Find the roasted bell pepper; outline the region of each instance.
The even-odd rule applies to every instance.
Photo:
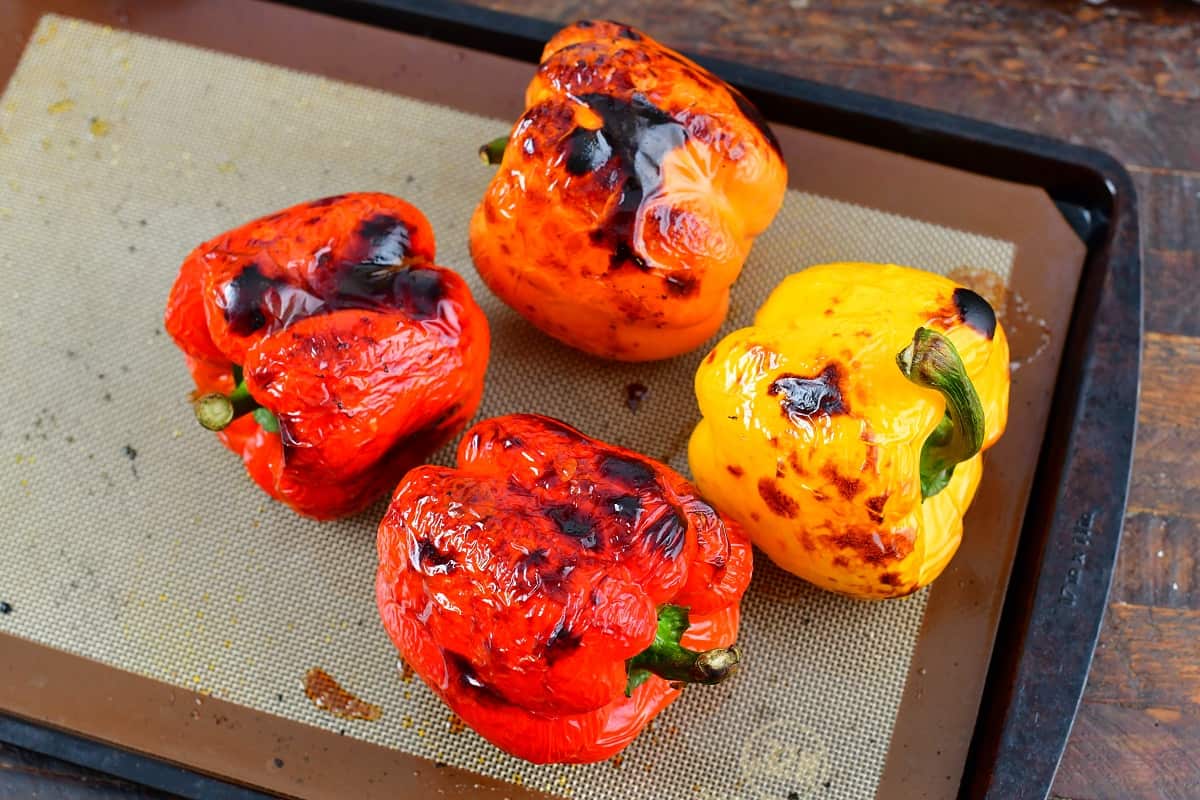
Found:
[[[549,41],[525,97],[526,110],[509,135],[480,149],[486,160],[501,165],[470,222],[470,250],[479,273],[500,298],[545,333],[592,355],[628,361],[662,359],[692,350],[714,334],[726,316],[730,291],[757,235],[767,227],[783,202],[787,171],[776,139],[761,115],[745,97],[701,67],[637,31],[616,23],[582,21],[563,29]]]
[[[599,442],[560,422],[542,416],[516,415],[486,420],[469,429],[458,446],[458,468],[419,466],[404,478],[379,529],[377,599],[384,625],[409,666],[468,724],[502,750],[534,762],[592,762],[617,753],[690,682],[715,683],[730,675],[740,659],[735,643],[740,601],[751,575],[751,547],[738,526],[723,519],[675,471],[630,451]]]
[[[479,405],[489,349],[489,325],[460,276],[434,264],[434,235],[426,218],[408,202],[383,194],[361,192],[313,201],[258,219],[200,245],[185,258],[169,297],[164,326],[184,353],[196,385],[196,417],[242,458],[250,475],[267,493],[303,514],[323,520],[356,512],[394,486],[401,476],[461,430]]]
[[[689,461],[697,483],[718,508],[744,525],[753,542],[780,566],[828,590],[865,598],[888,598],[907,594],[937,578],[955,552],[962,537],[962,517],[975,493],[982,472],[981,453],[999,438],[1006,424],[1009,387],[1009,353],[1005,335],[988,303],[975,293],[933,273],[891,265],[842,263],[812,267],[782,281],[759,310],[753,326],[730,333],[705,357],[694,384],[703,418],[690,438]]]

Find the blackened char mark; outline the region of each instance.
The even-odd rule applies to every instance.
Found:
[[[647,465],[637,460],[616,455],[607,455],[600,464],[600,471],[603,476],[633,490],[644,489],[656,485],[656,476],[654,471]]]
[[[695,277],[685,274],[676,273],[667,276],[665,280],[668,291],[673,295],[677,297],[687,297],[697,293],[699,286],[699,281]]]
[[[224,287],[224,314],[231,332],[240,336],[246,336],[265,326],[267,322],[267,317],[263,307],[267,294],[278,286],[278,282],[263,275],[256,264],[250,263]]]
[[[479,678],[474,668],[466,658],[452,651],[444,651],[445,660],[453,672],[457,674],[457,679],[461,685],[474,691],[478,699],[501,705],[509,704],[489,686]]]
[[[409,229],[403,222],[388,214],[377,214],[363,221],[356,234],[367,244],[366,253],[362,261],[379,265],[396,265],[408,257],[411,244],[411,235]]]
[[[394,265],[379,265],[369,262],[350,264],[339,277],[336,295],[330,304],[331,308],[362,308],[369,309],[392,308],[403,310],[415,320],[428,320],[438,316],[440,301],[445,298],[446,289],[442,274],[436,270],[416,266]]]
[[[996,318],[994,310],[984,298],[970,289],[959,287],[953,293],[953,302],[960,318],[964,324],[978,332],[989,340],[993,338],[996,326]]]
[[[579,176],[595,171],[605,164],[612,155],[612,149],[601,131],[577,127],[568,136],[565,143],[566,155],[566,168],[571,174]]]
[[[308,205],[309,208],[321,208],[333,205],[345,198],[345,194],[338,194],[340,195],[329,196],[312,201]]]
[[[611,247],[610,267],[615,270],[628,262],[641,269],[647,268],[644,258],[637,253],[633,240],[638,213],[644,200],[655,195],[662,185],[662,158],[687,140],[687,130],[669,114],[650,103],[643,95],[635,93],[629,101],[598,93],[579,94],[579,99],[600,116],[603,124],[599,130],[575,129],[567,138],[568,168],[575,174],[595,173],[605,185],[619,185],[618,203],[608,219],[593,235],[593,240]]]
[[[780,395],[782,412],[795,424],[819,414],[828,416],[843,413],[847,411],[840,387],[840,370],[837,364],[831,363],[815,377],[807,377],[791,374],[782,375],[773,382],[768,389],[768,394],[772,396]]]
[[[361,243],[360,258],[345,262],[340,268],[334,297],[330,301],[331,308],[395,308],[403,310],[416,320],[436,318],[440,301],[444,298],[446,289],[440,272],[406,262],[410,255],[411,235],[405,222],[386,214],[378,214],[362,221],[356,233]]]
[[[646,539],[653,549],[663,554],[667,559],[673,559],[679,556],[686,540],[687,528],[687,521],[682,515],[676,512],[667,514],[647,527],[643,534]]]
[[[596,549],[600,544],[598,527],[595,521],[586,513],[574,505],[562,505],[549,507],[545,512],[546,516],[556,525],[561,533],[579,541],[582,546],[588,549]]]
[[[545,645],[545,656],[550,663],[554,663],[563,657],[578,649],[582,642],[582,635],[573,631],[564,621],[560,620],[551,633]]]
[[[762,113],[738,90],[731,86],[727,86],[729,93],[740,111],[762,134],[776,153],[782,157],[782,153],[780,143]]]
[[[418,546],[418,560],[421,571],[427,575],[441,575],[448,574],[454,570],[457,565],[452,555],[442,552],[430,540],[423,540]]]
[[[632,494],[628,494],[612,498],[610,502],[610,506],[614,514],[621,519],[631,521],[636,521],[641,511],[641,505],[640,498],[636,495]]]

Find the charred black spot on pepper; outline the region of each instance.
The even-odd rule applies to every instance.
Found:
[[[565,164],[568,171],[574,175],[584,175],[598,169],[606,163],[612,154],[612,149],[604,136],[603,131],[577,127],[566,137],[565,148],[567,156]]]
[[[676,558],[681,553],[686,540],[687,526],[687,520],[678,513],[670,513],[665,515],[659,520],[647,527],[644,534],[652,548],[660,552],[668,558]]]
[[[634,489],[644,489],[656,484],[656,476],[653,470],[648,465],[636,460],[616,455],[607,455],[601,463],[600,470],[602,475]]]
[[[739,91],[733,87],[727,85],[729,93],[740,111],[763,135],[776,153],[782,156],[780,143],[761,112]]]
[[[418,550],[419,566],[426,575],[447,574],[453,571],[457,565],[452,555],[441,552],[431,541],[426,540],[419,543]]]
[[[901,580],[901,576],[899,573],[891,572],[885,572],[880,577],[880,583],[887,586],[892,586],[894,587],[900,585]]]
[[[598,532],[596,522],[585,512],[573,505],[560,505],[546,509],[545,514],[558,528],[562,533],[578,540],[582,546],[588,549],[596,549],[599,544]]]
[[[641,511],[641,503],[640,498],[636,495],[631,494],[619,496],[614,498],[609,502],[614,513],[619,517],[626,520],[636,520]]]
[[[639,42],[643,40],[642,35],[635,31],[625,26],[621,26],[616,38]]]
[[[549,551],[545,548],[537,548],[524,555],[522,558],[523,563],[535,567],[548,563]]]
[[[808,377],[792,374],[783,374],[773,382],[768,389],[768,394],[772,396],[780,395],[782,411],[794,424],[819,414],[827,415],[842,414],[847,411],[840,388],[841,373],[837,364],[831,363],[815,377]]]
[[[665,155],[683,144],[687,138],[686,129],[669,114],[650,103],[643,95],[636,93],[628,101],[600,93],[587,93],[578,98],[602,118],[601,130],[582,133],[579,127],[568,137],[568,159],[576,151],[575,166],[583,170],[574,174],[595,173],[598,179],[621,187],[616,207],[600,231],[599,237],[613,248],[609,266],[615,270],[628,263],[645,270],[644,258],[637,254],[632,242],[638,212],[644,199],[657,193],[662,183],[661,164]],[[602,144],[609,150],[605,156]]]
[[[665,280],[668,290],[671,294],[677,297],[685,297],[693,295],[698,291],[699,285],[699,281],[694,277],[689,275],[676,273],[667,276]]]
[[[996,318],[994,310],[984,298],[970,289],[959,287],[953,293],[953,302],[960,318],[964,324],[981,334],[989,340],[993,338],[996,326]]]
[[[417,321],[437,317],[439,304],[445,295],[445,288],[441,273],[431,269],[392,264],[380,265],[373,262],[351,264],[339,277],[336,296],[330,304],[332,308],[385,307],[402,309]]]
[[[560,563],[556,568],[540,570],[539,576],[543,590],[552,595],[562,595],[569,577],[576,568],[576,562],[569,558]]]
[[[311,208],[318,208],[327,207],[335,204],[344,198],[345,194],[340,194],[338,195],[330,196],[312,201],[307,205]]]
[[[610,260],[610,266],[614,269],[623,264],[627,263],[642,271],[648,271],[650,268],[643,257],[636,253],[629,241],[621,240],[614,245],[613,255]],[[606,231],[598,230],[600,236],[593,241],[602,242],[606,237]]]
[[[582,642],[582,635],[572,631],[561,619],[552,632],[545,646],[545,656],[552,663],[579,648]]]
[[[278,282],[264,276],[256,263],[250,263],[225,286],[223,293],[224,305],[224,315],[231,332],[240,336],[246,336],[266,326],[267,318],[262,307],[268,293],[277,287]]]
[[[744,469],[739,466],[731,464],[727,464],[726,468],[729,473],[735,477],[742,477],[744,474]]]
[[[451,651],[445,651],[445,658],[451,668],[458,673],[458,679],[463,685],[472,689],[492,700],[502,702],[504,701],[485,683],[479,679],[472,665],[462,656]]]
[[[367,243],[366,254],[362,261],[379,265],[393,265],[399,263],[408,257],[411,244],[411,235],[407,225],[402,221],[388,214],[377,214],[363,221],[358,228],[357,235]]]

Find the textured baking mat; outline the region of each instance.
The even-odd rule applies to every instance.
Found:
[[[375,508],[349,521],[323,525],[298,518],[257,491],[233,456],[192,421],[183,361],[160,326],[163,305],[178,264],[191,247],[225,228],[304,199],[355,190],[386,190],[417,204],[431,220],[439,240],[439,262],[461,270],[491,321],[495,343],[481,416],[529,410],[557,416],[598,437],[640,450],[686,472],[685,443],[697,414],[691,386],[697,353],[654,365],[615,365],[583,357],[541,336],[491,296],[474,273],[467,252],[467,221],[492,172],[475,158],[478,144],[506,131],[508,123],[172,43],[52,16],[42,20],[0,104],[0,349],[5,412],[0,418],[0,597],[0,629],[114,666],[336,732],[554,793],[580,798],[867,798],[875,795],[927,595],[868,605],[815,591],[758,558],[740,635],[748,667],[727,686],[690,690],[620,757],[592,767],[532,766],[507,757],[458,724],[419,680],[404,676],[376,616],[373,593]],[[792,190],[774,226],[758,241],[735,292],[725,332],[744,325],[778,279],[806,265],[833,260],[897,261],[947,273],[967,267],[1007,283],[1014,254],[1011,244]],[[313,707],[301,680],[315,666],[384,711],[376,722],[340,720]],[[626,387],[636,382],[649,388],[635,412],[626,404]]]

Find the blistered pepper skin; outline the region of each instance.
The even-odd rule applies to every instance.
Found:
[[[252,479],[271,495],[304,515],[324,520],[354,513],[393,488],[402,475],[455,435],[473,415],[481,398],[490,342],[487,321],[458,274],[434,264],[435,242],[428,221],[413,205],[384,193],[356,193],[307,202],[251,222],[200,245],[185,260],[168,299],[165,328],[184,352],[199,394],[233,392],[235,367],[240,368],[253,402],[273,414],[279,431],[268,431],[250,414],[239,417],[217,434],[228,448],[241,456]]]
[[[589,762],[605,759],[622,748],[680,692],[653,674],[627,696],[628,662],[655,640],[657,610],[666,603],[690,608],[690,622],[681,644],[694,650],[729,646],[737,634],[739,602],[751,575],[751,549],[739,527],[723,520],[679,474],[638,454],[593,440],[560,422],[540,416],[514,415],[483,421],[463,435],[456,468],[421,466],[405,476],[379,529],[377,599],[384,626],[409,665],[462,719],[499,748],[533,762]]]
[[[757,110],[740,94],[701,67],[631,28],[609,22],[579,22],[559,32],[545,47],[540,68],[526,91],[526,110],[511,132],[500,166],[471,222],[470,249],[480,275],[500,298],[545,333],[592,355],[628,361],[658,360],[693,350],[714,334],[726,316],[730,292],[755,239],[772,221],[786,193],[786,169],[773,134]]]
[[[759,310],[753,326],[731,333],[706,356],[697,372],[695,386],[702,417],[689,443],[689,462],[698,485],[720,510],[743,524],[753,542],[778,565],[825,589],[862,598],[891,598],[911,593],[938,577],[957,549],[962,537],[962,517],[974,496],[982,471],[982,452],[956,465],[946,487],[923,499],[921,476],[922,446],[946,414],[947,403],[938,391],[915,384],[903,375],[896,358],[922,326],[944,335],[955,346],[983,409],[982,450],[993,445],[1005,428],[1008,402],[1009,353],[1004,331],[986,300],[940,275],[893,265],[832,264],[809,268],[782,281]]]

